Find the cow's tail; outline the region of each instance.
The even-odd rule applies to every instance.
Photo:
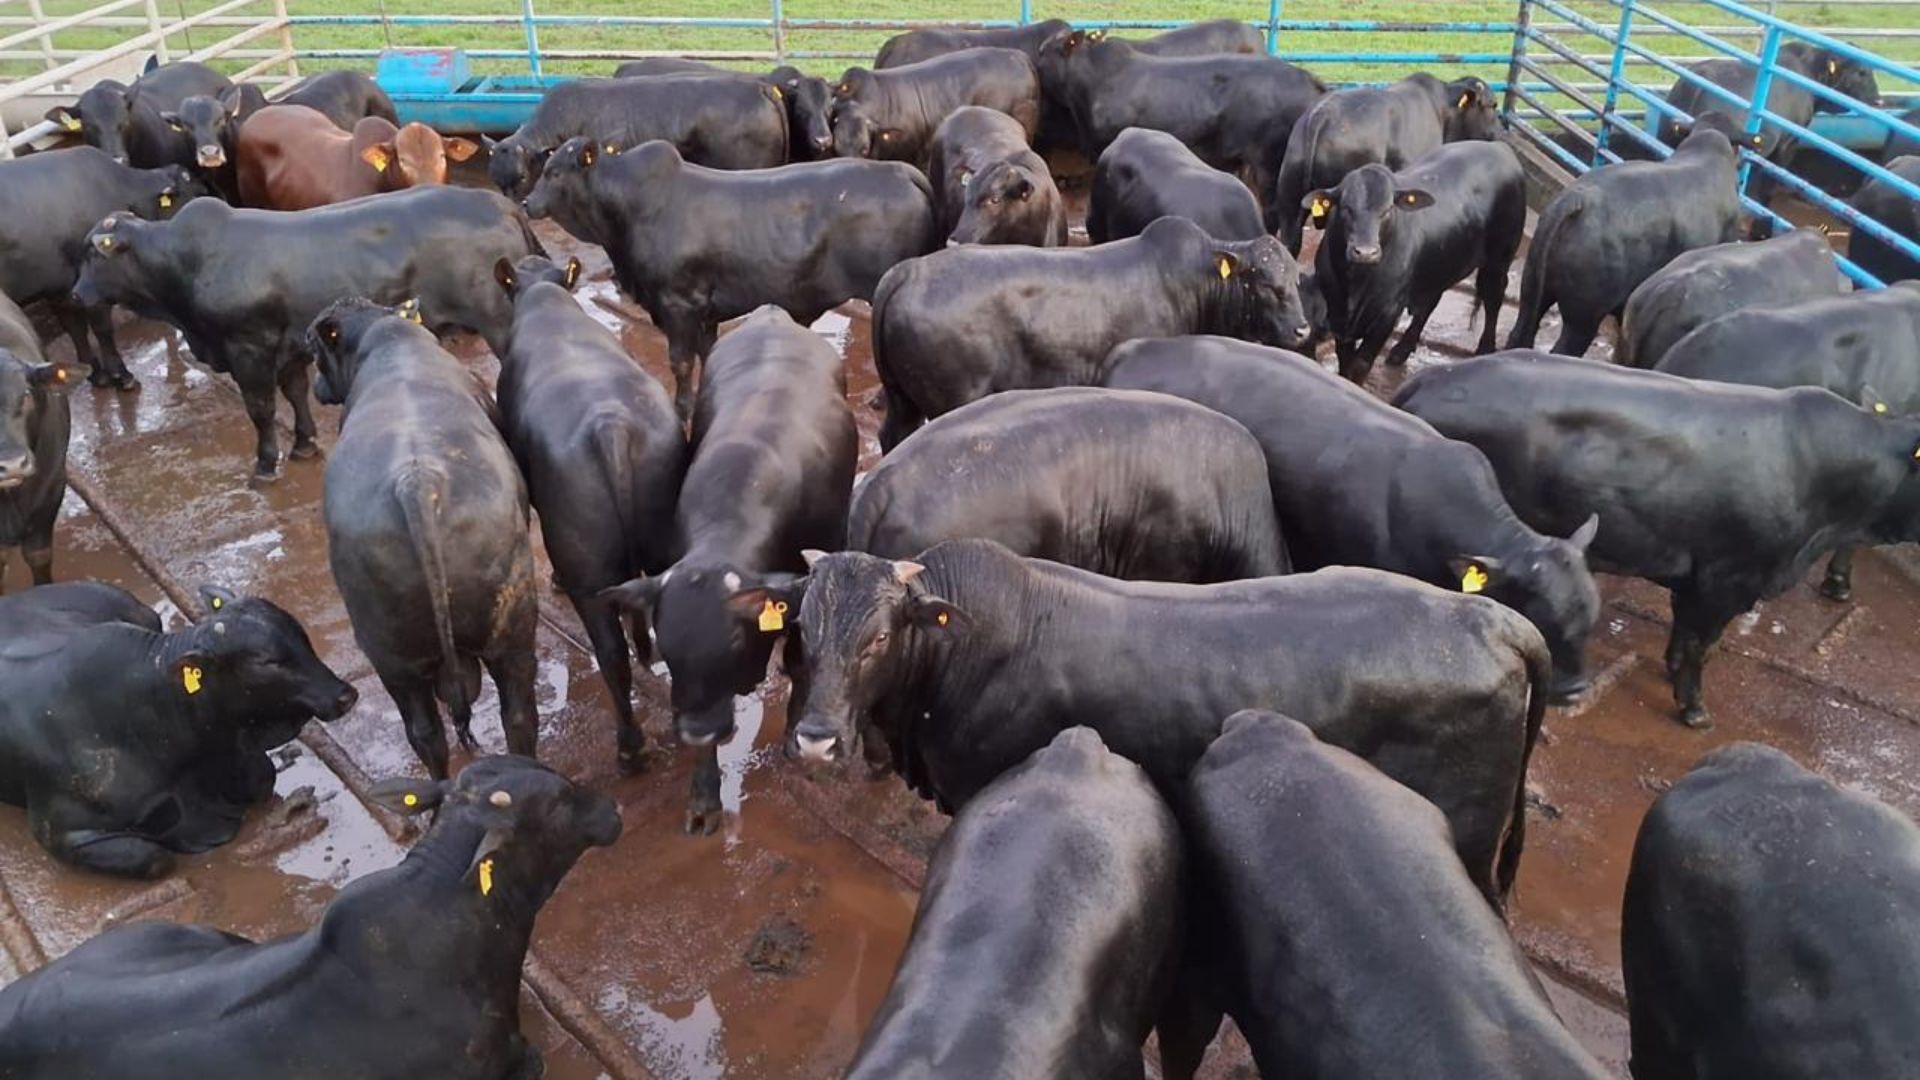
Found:
[[[631,480],[633,473],[633,432],[619,416],[606,415],[590,422],[589,443],[623,536],[628,540],[628,573],[630,577],[643,571],[640,538],[648,534],[639,520],[640,512]],[[599,590],[621,583],[616,582],[567,582],[566,587]]]
[[[403,471],[395,480],[394,491],[427,588],[431,617],[441,653],[441,663],[435,693],[456,717],[465,717],[471,710],[468,687],[452,631],[451,599],[438,509],[446,500],[446,477],[439,472],[416,463]]]
[[[1565,223],[1585,210],[1583,198],[1578,191],[1570,191],[1554,201],[1540,217],[1532,245],[1523,263],[1517,319],[1507,341],[1507,348],[1530,348],[1534,346],[1545,310],[1554,303],[1556,298],[1547,294],[1546,277],[1554,243]]]
[[[905,353],[900,342],[893,341],[889,311],[891,298],[905,280],[913,262],[897,264],[881,277],[872,301],[871,334],[873,359],[886,403],[887,413],[879,434],[882,453],[887,452],[926,419],[899,382],[899,373],[893,367]]]
[[[532,228],[530,219],[524,208],[515,204],[514,211],[515,220],[520,229],[523,240],[527,247],[529,253],[546,258],[551,258],[549,253]]]
[[[1526,667],[1528,694],[1525,741],[1510,823],[1497,857],[1494,875],[1496,893],[1503,912],[1513,889],[1524,844],[1527,808],[1526,778],[1532,753],[1537,745],[1553,683],[1551,654],[1543,638],[1531,624],[1516,618],[1521,632],[1515,644]]]

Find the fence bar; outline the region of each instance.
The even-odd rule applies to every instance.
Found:
[[[1743,133],[1752,136],[1758,135],[1762,125],[1762,117],[1766,112],[1778,59],[1782,36],[1778,27],[1770,27],[1766,32],[1755,82]],[[1736,189],[1743,195],[1747,192],[1752,169],[1752,158],[1743,154]]]
[[[1614,113],[1617,107],[1619,87],[1624,75],[1625,60],[1635,7],[1634,0],[1621,0],[1619,20],[1614,41],[1614,48],[1604,101],[1603,120],[1606,115]],[[1608,149],[1610,125],[1603,123],[1598,130],[1593,164],[1597,166],[1603,163],[1603,156]]]
[[[291,27],[288,22],[287,0],[274,0],[275,16],[280,26],[280,40],[282,48],[286,55],[286,73],[289,79],[296,79],[300,76]]]
[[[143,0],[111,0],[111,2],[75,14],[54,19],[27,30],[0,39],[0,48],[12,48],[52,33],[82,25],[94,16],[106,14],[139,4]],[[149,4],[154,0],[146,0]]]
[[[1507,81],[1509,86],[1503,96],[1502,111],[1503,124],[1512,127],[1516,97],[1514,89],[1520,81],[1521,66],[1526,54],[1526,49],[1531,22],[1532,6],[1529,0],[1520,0],[1516,16]]]
[[[158,61],[163,64],[171,61],[169,45],[165,34],[161,33],[162,21],[158,6],[157,0],[146,0],[145,5],[146,24],[150,32],[159,34],[155,46],[155,54]]]
[[[155,46],[168,35],[198,26],[213,17],[262,2],[262,0],[228,0],[202,13],[171,23],[160,29],[140,34],[90,56],[14,82],[0,84],[0,102],[22,97],[32,92],[61,83],[71,76],[93,70],[104,64]],[[128,0],[115,0],[122,4]]]
[[[51,68],[57,66],[54,56],[53,44],[50,35],[42,33],[38,39],[40,52],[44,59],[46,68]],[[28,0],[30,14],[36,26],[43,26],[46,20],[41,0]]]
[[[521,0],[521,21],[523,25],[526,41],[526,55],[529,74],[537,78],[543,76],[535,14],[533,7],[533,0]]]

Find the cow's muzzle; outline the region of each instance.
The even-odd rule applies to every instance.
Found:
[[[200,167],[209,169],[222,167],[226,162],[226,154],[220,146],[214,145],[198,146],[196,159]]]

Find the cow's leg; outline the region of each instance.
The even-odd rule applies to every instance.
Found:
[[[1199,1070],[1206,1050],[1218,1032],[1223,1014],[1206,990],[1215,981],[1193,954],[1194,945],[1189,944],[1185,956],[1175,960],[1177,969],[1174,980],[1155,1022],[1163,1077],[1167,1080],[1191,1080]]]
[[[1386,358],[1386,363],[1391,367],[1404,366],[1416,349],[1424,332],[1425,326],[1440,301],[1441,293],[1436,293],[1430,297],[1422,298],[1412,307],[1412,317],[1409,325]]]
[[[685,832],[690,835],[710,835],[718,829],[724,817],[720,799],[721,772],[717,757],[718,745],[715,743],[695,748],[696,762],[692,776],[690,800],[685,820]]]
[[[1666,659],[1682,724],[1695,729],[1708,729],[1713,723],[1703,703],[1703,671],[1707,656],[1731,620],[1752,604],[1734,604],[1721,592],[1704,588],[1695,582],[1674,589],[1672,593],[1673,623]]]
[[[10,560],[8,549],[0,546],[0,596],[4,596],[6,592],[6,579]]]
[[[271,381],[241,380],[237,378],[247,413],[256,431],[256,459],[255,478],[261,480],[271,480],[277,476],[279,455],[276,425],[275,388]],[[232,365],[231,369],[238,375],[238,369],[249,365]]]
[[[118,347],[113,324],[111,306],[102,304],[85,309],[86,319],[99,346],[100,354],[100,369],[106,373],[107,382],[94,383],[103,387],[109,382],[120,391],[138,391],[140,384],[127,367]]]
[[[1354,346],[1350,347],[1346,354],[1339,357],[1340,374],[1357,385],[1364,386],[1372,370],[1375,361],[1392,331],[1395,319],[1381,320],[1381,325],[1374,327]]]
[[[35,835],[56,858],[73,866],[115,876],[149,879],[162,877],[172,869],[175,857],[166,848],[150,839],[127,832],[78,827],[65,827],[49,819],[61,816],[53,810],[44,817],[36,815],[32,824]]]
[[[400,712],[407,738],[416,755],[434,779],[443,781],[449,777],[449,750],[431,681],[390,679],[382,674],[381,681]]]
[[[110,375],[101,364],[94,350],[92,340],[89,336],[89,324],[86,310],[71,300],[63,299],[50,302],[50,306],[63,332],[71,341],[76,362],[88,368],[88,382],[95,387],[104,388],[111,384]]]
[[[527,641],[524,647],[506,649],[500,656],[487,658],[484,662],[500,696],[502,724],[509,752],[530,758],[536,756],[538,721],[536,700],[537,666],[532,641]]]
[[[320,451],[316,439],[317,430],[311,409],[310,372],[307,362],[291,361],[282,366],[277,377],[278,389],[292,407],[295,419],[295,443],[289,455],[293,460],[308,460],[319,457]]]
[[[1511,265],[1510,260],[1483,265],[1476,278],[1475,294],[1483,313],[1484,320],[1481,335],[1476,347],[1475,355],[1485,355],[1497,350],[1496,333],[1499,313],[1503,307],[1507,282]]]
[[[1561,312],[1563,321],[1561,333],[1550,351],[1557,354],[1574,357],[1582,357],[1598,335],[1600,319],[1581,313],[1569,312],[1566,305],[1562,303]]]
[[[1850,601],[1852,588],[1851,579],[1854,556],[1857,549],[1852,544],[1835,549],[1829,560],[1825,576],[1820,589],[1821,593],[1830,599],[1841,602]]]
[[[886,414],[878,433],[878,442],[883,453],[889,452],[924,422],[925,418],[907,396],[883,380],[883,394],[886,405]]]
[[[50,524],[45,531],[32,534],[25,538],[21,550],[35,585],[46,585],[53,581],[52,565],[53,561],[52,528]],[[4,562],[0,560],[0,593],[4,593]]]
[[[644,734],[634,715],[632,703],[632,670],[628,642],[623,630],[621,613],[617,606],[590,594],[572,596],[573,604],[590,639],[595,657],[610,693],[614,709],[619,769],[628,776],[643,770],[645,742]]]
[[[509,1052],[510,1064],[502,1080],[541,1080],[545,1075],[544,1057],[538,1047],[528,1042],[517,1032],[511,1035]]]

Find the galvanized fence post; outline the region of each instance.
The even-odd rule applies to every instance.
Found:
[[[162,23],[157,0],[146,0],[145,9],[149,30],[157,34],[161,29]],[[157,36],[155,44],[155,53],[160,63],[165,64],[171,60],[167,36]]]
[[[1523,75],[1522,60],[1526,53],[1532,7],[1532,0],[1520,0],[1516,17],[1516,23],[1506,87],[1503,98],[1502,115],[1504,126],[1511,128],[1514,122],[1514,112],[1517,99],[1517,87]]]
[[[537,79],[543,75],[533,0],[522,0],[522,21],[526,40],[529,74]]]
[[[43,34],[37,40],[43,56],[45,68],[50,70],[58,66],[53,50],[52,37]],[[37,25],[44,25],[46,18],[41,0],[28,0],[29,14]]]
[[[1278,51],[1278,43],[1279,25],[1282,13],[1282,0],[1269,0],[1269,9],[1266,28],[1267,32],[1267,54],[1276,55]]]
[[[286,73],[289,78],[297,78],[300,74],[294,39],[286,0],[274,0],[275,17],[280,24],[279,38],[283,51],[287,54]]]
[[[1764,39],[1744,130],[1748,136],[1758,134],[1762,127],[1762,113],[1767,107],[1783,35],[1778,25],[1769,25]],[[1737,189],[1742,195],[1746,194],[1753,167],[1751,159],[1742,153]]]
[[[1622,10],[1616,32],[1615,44],[1592,163],[1595,168],[1606,164],[1605,153],[1608,147],[1612,123],[1616,116],[1620,87],[1624,74],[1627,52],[1627,45],[1631,31],[1635,0],[1616,0]]]
[[[784,13],[783,0],[770,0],[770,14],[772,25],[773,45],[777,64],[784,64],[786,60],[786,28],[784,22]]]
[[[1019,22],[1022,26],[1029,24],[1032,20],[1032,0],[1020,0],[1019,11]]]

